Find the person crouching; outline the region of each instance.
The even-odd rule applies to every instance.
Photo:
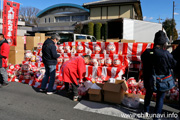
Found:
[[[73,93],[73,99],[74,101],[78,101],[78,83],[82,83],[81,82],[84,77],[85,77],[86,69],[86,64],[88,64],[90,62],[91,58],[89,55],[83,55],[85,56],[80,56],[72,58],[68,61],[67,61],[62,65],[61,70],[62,80],[66,83],[70,83],[72,87]],[[79,82],[78,81],[77,79],[79,79]]]

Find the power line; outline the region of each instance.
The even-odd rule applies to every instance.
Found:
[[[160,21],[162,20],[164,20],[160,18],[160,15],[159,18],[156,20],[159,20],[159,24],[160,23],[162,23]]]
[[[173,0],[173,10],[172,23],[172,40],[174,40],[174,14],[175,2]]]

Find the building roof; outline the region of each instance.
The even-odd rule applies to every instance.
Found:
[[[101,0],[99,1],[92,2],[86,3],[84,3],[83,6],[87,6],[96,5],[108,4],[119,3],[123,3],[136,2],[140,2],[140,0]]]
[[[61,4],[52,5],[52,6],[46,8],[38,13],[36,16],[38,17],[50,10],[61,7],[72,7],[81,9],[85,11],[89,12],[89,10],[81,6],[76,4],[66,3],[63,3]]]
[[[143,19],[142,11],[141,7],[140,0],[102,0],[98,1],[86,3],[84,3],[83,6],[84,7],[88,9],[93,8],[91,7],[96,7],[100,6],[100,7],[105,6],[118,5],[116,4],[120,5],[119,4],[125,5],[126,4],[130,4],[134,5],[135,11],[136,11],[139,18]]]

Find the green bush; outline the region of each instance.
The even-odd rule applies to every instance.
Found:
[[[84,26],[80,23],[75,26],[74,33],[79,34],[81,34],[83,27]]]
[[[106,22],[104,25],[104,40],[108,39],[107,38],[108,26],[108,24]]]
[[[100,23],[96,23],[95,28],[95,36],[97,40],[100,40],[101,38],[101,30],[102,24]]]
[[[90,22],[88,24],[88,35],[93,35],[94,33],[94,23]]]

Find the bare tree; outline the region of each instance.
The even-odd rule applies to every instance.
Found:
[[[38,8],[32,7],[21,7],[19,13],[19,20],[20,18],[23,22],[24,20],[26,24],[31,25],[37,25],[38,18],[36,16],[37,14],[40,10]]]

